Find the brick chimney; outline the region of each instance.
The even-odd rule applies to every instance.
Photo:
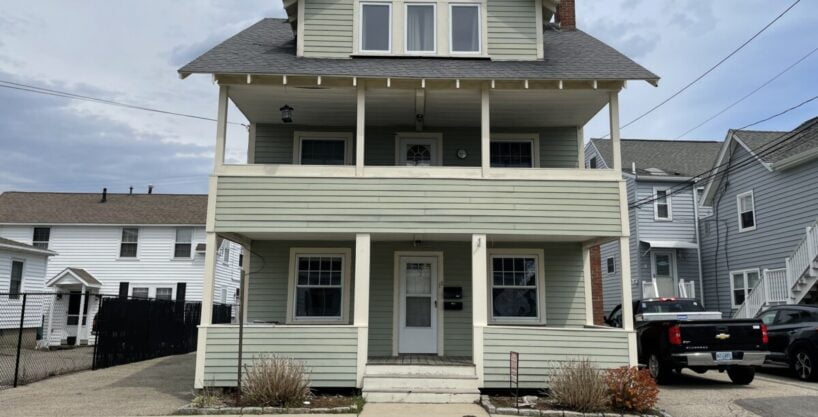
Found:
[[[555,17],[556,22],[559,23],[561,30],[576,30],[575,0],[560,0],[556,10]]]

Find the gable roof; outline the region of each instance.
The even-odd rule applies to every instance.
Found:
[[[637,169],[636,175],[642,176],[691,178],[711,169],[721,146],[721,141],[646,139],[621,139],[622,170],[631,174],[634,162]],[[612,145],[610,139],[591,139],[591,142],[608,165],[612,165]]]
[[[66,278],[72,278],[84,285],[91,288],[102,288],[102,283],[86,270],[81,268],[72,267],[68,267],[54,276],[46,282],[46,287],[51,287],[55,285],[63,284],[61,281]],[[67,282],[71,284],[76,284],[76,282]]]
[[[58,254],[56,252],[45,249],[38,248],[31,245],[9,239],[4,238],[0,237],[0,249],[5,249],[22,252],[33,253],[50,256]]]
[[[660,78],[604,43],[579,30],[568,31],[544,30],[544,59],[535,61],[494,61],[487,59],[452,58],[362,57],[340,59],[297,57],[296,52],[296,43],[291,26],[286,19],[267,18],[260,21],[213,48],[178,70],[182,77],[193,73],[226,74],[307,75],[447,79],[461,78],[468,79],[599,80],[646,80],[656,84]]]
[[[0,224],[102,224],[125,225],[202,225],[206,224],[207,202],[207,195],[153,194],[108,194],[106,203],[101,202],[101,194],[97,193],[8,192],[0,194]]]

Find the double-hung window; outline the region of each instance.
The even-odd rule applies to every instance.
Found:
[[[406,4],[405,39],[405,48],[407,53],[412,54],[424,54],[435,53],[436,49],[436,8],[435,4],[411,3]]]
[[[450,5],[450,49],[453,54],[479,54],[481,51],[481,21],[480,6],[476,4],[463,4],[455,3]]]
[[[33,241],[32,245],[37,248],[44,249],[48,249],[50,237],[50,227],[35,227],[33,231]]]
[[[12,263],[10,278],[9,294],[8,297],[10,299],[18,299],[22,288],[24,262],[15,260],[13,260]]]
[[[538,166],[538,151],[537,146],[538,140],[535,138],[521,138],[510,137],[506,138],[492,138],[490,144],[490,167],[513,168],[532,168]]]
[[[119,258],[136,258],[138,251],[138,243],[139,229],[127,227],[122,229],[122,233],[121,240]]]
[[[342,322],[346,317],[349,271],[348,267],[349,251],[345,249],[338,250],[300,249],[293,249],[291,253],[292,271],[289,306],[289,315],[290,321],[335,322]]]
[[[738,222],[739,232],[755,230],[756,226],[756,222],[754,202],[754,196],[752,190],[738,195],[737,198]]]
[[[172,300],[172,288],[156,288],[156,292],[155,299],[158,300]]]
[[[385,53],[391,52],[391,3],[379,3],[361,3],[360,36],[360,52]]]
[[[672,208],[670,191],[666,188],[654,188],[654,212],[655,220],[660,221],[672,221]]]
[[[520,252],[518,253],[499,253],[490,255],[490,274],[491,290],[490,295],[492,319],[497,322],[504,321],[520,322],[519,321],[539,322],[544,315],[542,300],[543,284],[542,269],[539,255]]]
[[[174,258],[190,258],[192,251],[192,242],[193,228],[176,228],[176,237],[174,247]]]
[[[757,269],[731,272],[731,295],[733,308],[739,308],[750,294],[759,280],[759,270]]]
[[[139,299],[148,299],[149,297],[149,288],[147,287],[134,287],[132,290],[132,298]]]

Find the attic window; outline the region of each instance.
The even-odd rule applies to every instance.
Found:
[[[391,4],[379,3],[363,3],[361,6],[361,22],[360,49],[364,52],[390,53],[391,49]]]

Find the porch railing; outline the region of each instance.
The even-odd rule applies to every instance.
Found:
[[[656,298],[658,295],[658,289],[655,280],[649,281],[642,281],[642,298]]]
[[[787,271],[787,278],[790,290],[799,291],[797,287],[803,275],[807,273],[814,276],[813,264],[818,256],[818,220],[806,229],[806,235],[791,256],[786,259]]]
[[[696,298],[695,281],[691,280],[685,281],[684,279],[680,279],[678,285],[679,283],[679,296],[682,298]]]

